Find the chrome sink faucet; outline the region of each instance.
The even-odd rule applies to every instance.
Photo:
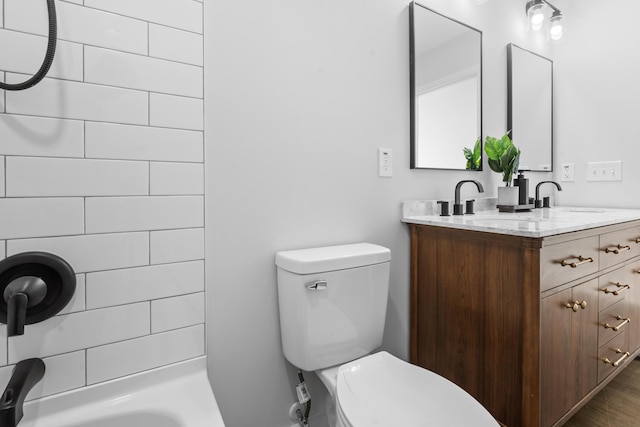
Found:
[[[553,181],[542,181],[536,185],[535,196],[535,208],[550,207],[549,204],[548,198],[545,198],[545,203],[540,199],[539,194],[539,189],[542,184],[549,183],[554,184],[557,188],[558,191],[562,191],[562,187],[557,182]]]
[[[8,384],[0,398],[0,426],[5,427],[16,427],[23,416],[23,406],[25,398],[31,389],[43,378],[45,371],[45,364],[40,358],[33,358],[20,361],[15,366]]]
[[[454,204],[453,215],[463,215],[463,207],[460,201],[460,189],[463,184],[469,182],[475,184],[478,190],[478,192],[483,193],[484,191],[483,185],[479,182],[474,180],[463,180],[458,182],[455,188]],[[469,212],[468,208],[467,213],[473,213],[473,209]]]

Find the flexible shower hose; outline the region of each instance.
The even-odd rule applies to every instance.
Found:
[[[39,83],[45,76],[49,70],[54,58],[57,38],[57,24],[54,0],[47,0],[47,4],[49,21],[49,31],[47,51],[43,62],[40,68],[34,76],[24,82],[16,84],[11,84],[0,82],[0,89],[10,90],[14,91],[27,89]]]

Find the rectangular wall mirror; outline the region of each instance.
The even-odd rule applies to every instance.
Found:
[[[478,146],[476,160],[468,162],[463,148],[473,150],[477,140],[482,138],[482,33],[467,25],[449,18],[413,1],[410,5],[411,133],[411,168],[447,169],[462,170],[468,169],[481,170],[482,164],[481,140]]]
[[[507,125],[511,132],[511,137],[514,143],[522,152],[520,159],[520,169],[527,169],[533,171],[552,171],[553,123],[553,64],[551,60],[510,43],[507,47],[508,109]]]

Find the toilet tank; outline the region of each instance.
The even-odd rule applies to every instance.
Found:
[[[348,362],[367,354],[381,345],[386,315],[390,268],[390,249],[369,243],[354,244],[278,252],[276,256],[280,324],[283,352],[288,361],[300,369],[312,371]]]

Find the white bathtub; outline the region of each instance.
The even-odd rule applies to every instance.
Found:
[[[206,358],[196,359],[72,391],[28,402],[24,406],[24,417],[17,427],[220,427],[224,425],[219,409],[206,375]]]

